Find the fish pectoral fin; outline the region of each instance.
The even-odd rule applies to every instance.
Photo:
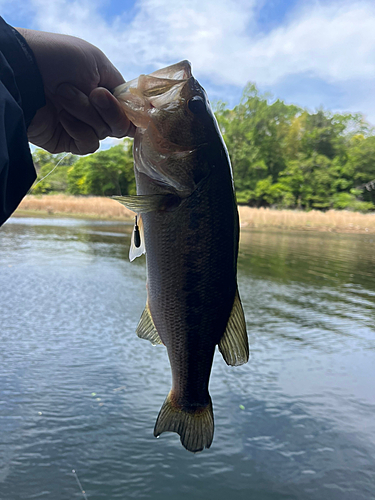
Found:
[[[154,345],[162,344],[162,342],[152,319],[148,304],[146,306],[142,314],[136,330],[138,337],[144,339],[148,340]]]
[[[144,228],[142,218],[140,214],[136,219],[137,221],[133,229],[131,239],[131,243],[129,253],[129,259],[131,263],[135,258],[142,256],[141,255],[146,253],[145,243],[144,236]],[[140,244],[137,248],[136,243],[136,239],[135,235],[136,231],[136,226],[138,229],[138,236],[140,240]]]
[[[164,432],[174,432],[179,434],[182,445],[189,451],[195,453],[202,451],[205,448],[210,448],[213,439],[214,429],[214,419],[211,398],[206,407],[188,408],[181,408],[173,403],[172,390],[167,397],[159,413],[154,430],[154,436],[157,437]]]
[[[117,201],[123,205],[130,210],[140,214],[145,213],[156,211],[164,207],[165,203],[166,195],[144,195],[112,196],[111,199]]]
[[[236,292],[234,302],[229,320],[225,331],[218,345],[220,351],[226,363],[232,366],[237,366],[246,363],[249,358],[249,349],[248,338],[246,330],[246,324],[243,309],[237,288]]]

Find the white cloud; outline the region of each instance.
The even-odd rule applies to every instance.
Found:
[[[94,2],[86,1],[81,2],[66,0],[31,0],[35,9],[34,28],[42,30],[71,34],[85,39],[99,46],[124,73],[136,76],[145,68],[156,68],[186,58],[191,60],[198,71],[201,67],[207,75],[221,65],[223,54],[228,60],[228,40],[233,40],[237,43],[246,43],[246,39],[241,40],[252,17],[251,2],[228,1],[198,0],[182,0],[175,2],[168,0],[140,0],[137,4],[137,13],[131,22],[127,24],[127,16],[118,16],[110,24],[99,16]],[[226,77],[225,82],[232,81]]]
[[[278,28],[265,35],[256,34],[252,1],[216,0],[141,0],[137,3],[138,12],[129,25],[125,23],[126,17],[119,16],[111,23],[106,22],[98,15],[94,2],[59,0],[32,0],[36,13],[35,22],[37,28],[68,33],[87,39],[101,48],[120,66],[128,71],[134,67],[160,66],[185,58],[192,60],[196,72],[218,79],[223,83],[242,86],[249,80],[254,80],[263,85],[270,85],[291,74],[305,73],[334,82],[344,81],[350,79],[372,79],[375,71],[375,5],[370,2],[323,5],[316,4],[298,13],[288,24]]]
[[[354,89],[358,82],[372,82],[375,74],[375,5],[373,1],[351,2],[316,3],[295,11],[284,24],[263,35],[257,31],[255,15],[255,0],[147,0],[137,0],[135,15],[131,18],[125,13],[108,22],[101,17],[99,8],[101,0],[30,0],[35,15],[32,28],[65,33],[81,37],[100,47],[121,71],[126,79],[135,77],[139,74],[186,58],[192,61],[195,75],[217,85],[231,85],[242,87],[249,81],[254,81],[262,87],[272,88],[293,75],[304,75],[305,82],[310,76],[312,82],[319,79],[339,88],[345,87],[343,106],[350,107],[350,96],[347,89]],[[375,118],[375,99],[370,98],[369,107],[372,114]],[[306,101],[298,104],[308,105],[308,95]]]
[[[322,78],[330,82],[345,81],[349,79],[374,78],[375,62],[375,5],[367,4],[352,4],[340,8],[334,7],[317,7],[311,11],[305,11],[302,15],[287,26],[275,30],[252,47],[250,54],[251,65],[258,68],[258,81],[268,84],[273,83],[287,75],[295,73],[310,73],[315,77]]]

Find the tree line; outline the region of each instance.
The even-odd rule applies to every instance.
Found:
[[[238,203],[258,207],[265,206],[299,209],[345,209],[366,211],[375,209],[375,133],[361,114],[333,113],[323,109],[312,112],[279,100],[271,101],[269,95],[260,93],[254,84],[248,84],[238,105],[231,109],[222,101],[215,104],[215,113],[231,159]],[[70,155],[62,159],[58,168],[34,189],[33,193],[65,192],[77,195],[97,195],[106,196],[130,193],[135,193],[135,185],[131,144],[128,138],[121,143],[105,151],[79,158]],[[33,154],[34,160],[40,179],[52,169],[63,155],[52,155],[38,148]]]
[[[61,154],[53,155],[42,149],[36,149],[32,155],[38,176],[35,185],[30,189],[30,194],[43,194],[64,193],[76,195],[110,196],[114,195],[135,194],[136,189],[133,166],[132,140],[124,139],[121,143],[110,148],[82,157],[69,154]]]

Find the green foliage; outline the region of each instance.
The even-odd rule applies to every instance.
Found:
[[[42,180],[31,189],[32,194],[46,194],[56,192],[66,192],[76,195],[99,195],[104,196],[130,194],[135,194],[135,183],[133,167],[132,144],[131,139],[125,139],[122,143],[107,150],[97,152],[81,158],[70,154],[63,154],[53,155],[41,149],[36,149],[33,154],[33,159],[38,175],[37,181]]]
[[[240,104],[229,110],[223,102],[216,105],[216,115],[231,158],[238,202],[256,206],[270,206],[312,209],[320,209],[339,208],[365,211],[375,209],[375,137],[372,130],[360,114],[333,114],[322,109],[312,113],[292,105],[288,105],[279,100],[270,103],[268,94],[261,95],[254,84],[250,84],[245,88]]]
[[[75,195],[92,195],[105,196],[131,194],[135,194],[135,183],[133,167],[133,161],[131,144],[131,140],[126,140],[121,144],[117,145],[107,150],[102,151],[80,158],[68,171],[67,179],[68,183],[68,192]]]
[[[71,154],[66,155],[65,153],[54,155],[42,149],[37,148],[32,154],[34,163],[37,173],[37,180],[30,192],[34,194],[46,194],[56,192],[65,192],[68,186],[67,173],[69,168],[77,161],[77,157]]]
[[[335,193],[332,198],[333,202],[333,209],[343,209],[355,211],[366,212],[375,209],[375,205],[372,203],[358,200],[353,194],[346,192],[342,192],[338,193]]]
[[[277,182],[279,173],[285,169],[285,158],[286,138],[292,120],[300,110],[295,106],[286,104],[279,100],[269,105],[266,96],[261,96],[255,85],[249,84],[245,89],[240,104],[232,110],[228,110],[223,103],[219,103],[216,115],[231,157],[235,183],[238,193],[244,190],[251,190],[255,192],[258,181],[271,177],[273,183]]]
[[[231,158],[238,202],[254,206],[271,206],[283,208],[316,209],[326,210],[331,208],[366,211],[375,209],[375,133],[360,114],[334,114],[321,108],[312,113],[279,100],[271,101],[269,95],[260,93],[254,84],[248,84],[238,105],[230,110],[223,101],[215,104],[215,113]],[[130,139],[125,139],[121,144],[79,159],[72,155],[66,156],[54,172],[36,186],[33,193],[45,193],[63,191],[78,195],[99,195],[103,196],[131,194],[135,193],[135,183]],[[52,155],[38,148],[33,154],[39,180],[52,170],[63,155]]]

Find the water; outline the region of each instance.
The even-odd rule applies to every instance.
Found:
[[[154,421],[170,387],[170,370],[165,349],[136,338],[135,329],[146,300],[144,258],[130,264],[127,258],[131,226],[117,223],[48,219],[11,219],[0,232],[0,500],[84,498],[71,469],[75,469],[89,500],[135,499],[244,499],[354,500],[375,498],[375,237],[370,235],[346,235],[258,231],[242,233],[239,263],[239,286],[246,314],[251,345],[251,359],[247,366],[228,368],[217,351],[210,386],[215,416],[215,436],[212,448],[194,456],[183,449],[176,434],[163,434],[157,441],[153,436]]]

